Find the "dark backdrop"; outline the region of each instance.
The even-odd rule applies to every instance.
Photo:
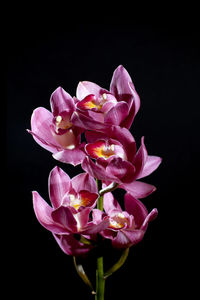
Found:
[[[194,189],[198,182],[198,162],[199,146],[198,131],[199,109],[199,63],[198,24],[195,18],[190,23],[185,15],[178,19],[171,15],[162,23],[162,14],[158,22],[151,22],[143,18],[128,18],[118,19],[113,16],[102,20],[96,19],[92,23],[82,20],[78,23],[78,17],[66,23],[63,17],[54,19],[52,15],[44,20],[36,14],[29,21],[29,14],[21,20],[21,15],[15,19],[6,37],[8,63],[7,72],[7,173],[6,213],[6,217],[9,227],[8,237],[9,245],[6,249],[10,263],[6,265],[8,287],[7,292],[13,292],[25,299],[30,296],[61,299],[76,299],[80,296],[89,299],[89,292],[75,272],[71,257],[66,256],[59,248],[50,233],[38,223],[33,212],[31,191],[36,190],[48,201],[47,179],[50,171],[56,164],[64,169],[71,177],[79,173],[81,168],[63,164],[54,160],[49,152],[38,146],[26,131],[30,126],[30,118],[33,110],[40,105],[50,110],[49,101],[50,95],[59,85],[72,95],[75,95],[76,87],[80,80],[92,81],[108,89],[114,69],[121,63],[127,69],[141,98],[141,108],[135,120],[131,130],[139,146],[140,137],[144,135],[149,154],[161,156],[164,162],[155,173],[143,180],[157,186],[157,191],[143,201],[149,210],[157,206],[159,213],[158,218],[150,224],[143,241],[131,249],[129,257],[123,268],[106,281],[106,299],[147,298],[160,299],[169,295],[179,296],[181,291],[186,292],[188,287],[188,273],[187,268],[191,263],[191,256],[188,251],[189,246],[193,248],[195,243],[191,235],[193,225],[193,216],[196,198]],[[96,267],[87,261],[88,273]]]

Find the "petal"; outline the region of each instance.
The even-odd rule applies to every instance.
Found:
[[[117,67],[113,74],[113,76],[111,80],[110,89],[111,93],[114,94],[117,99],[122,95],[125,94],[130,94],[131,91],[130,90],[129,82],[132,82],[131,78],[126,69],[121,65]]]
[[[88,252],[93,247],[90,245],[86,245],[82,243],[81,243],[75,238],[73,234],[64,235],[60,235],[54,234],[53,236],[60,247],[63,251],[65,253],[68,255],[79,256],[77,255],[82,255]]]
[[[126,193],[124,197],[125,205],[125,210],[130,214],[134,216],[134,221],[136,225],[137,228],[140,228],[148,214],[148,212],[146,208],[142,202],[138,200],[129,193]]]
[[[149,175],[157,169],[162,161],[162,158],[161,158],[157,156],[148,156],[145,163],[143,168],[141,172],[137,178],[139,179]]]
[[[74,112],[72,116],[71,120],[74,125],[75,126],[86,129],[87,130],[91,130],[91,127],[93,130],[102,131],[106,131],[110,126],[109,124],[105,124],[101,122],[95,121],[94,119],[82,114],[83,113],[78,112]]]
[[[129,112],[129,108],[126,102],[118,102],[114,107],[110,109],[106,115],[105,114],[104,122],[107,123],[115,125],[120,125],[122,121],[126,118]]]
[[[56,167],[50,172],[49,179],[49,195],[52,205],[55,209],[61,206],[64,195],[70,190],[70,178],[63,170],[58,167]]]
[[[123,127],[130,128],[132,122],[140,107],[140,99],[138,95],[132,82],[132,80],[126,69],[121,65],[114,71],[113,76],[111,82],[110,89],[111,93],[113,93],[118,100],[119,101],[126,101],[129,107],[129,113],[126,119],[122,122],[121,126]]]
[[[87,173],[82,173],[72,178],[71,182],[72,184],[72,188],[78,193],[82,190],[86,190],[92,193],[97,193],[97,186],[95,181],[94,178]]]
[[[51,212],[52,219],[57,223],[62,225],[60,226],[64,226],[62,227],[65,228],[65,232],[77,232],[77,227],[78,225],[76,220],[69,207],[64,207],[62,206],[57,209]]]
[[[60,233],[65,231],[64,227],[60,224],[56,223],[53,219],[51,215],[53,211],[53,210],[39,194],[35,191],[32,192],[33,200],[33,206],[35,214],[38,220],[42,226],[46,228],[46,229],[55,233]]]
[[[81,163],[84,159],[86,155],[80,148],[80,145],[78,149],[78,147],[74,149],[70,150],[66,149],[53,154],[53,157],[57,160],[62,162],[71,164],[75,166]]]
[[[86,156],[82,163],[82,169],[88,173],[93,177],[102,180],[109,180],[106,176],[105,172],[105,168],[103,166],[96,164]]]
[[[110,214],[112,210],[116,210],[120,212],[122,212],[122,210],[119,204],[115,198],[114,200],[113,194],[110,192],[106,193],[104,195],[103,201],[103,205],[104,209],[107,214]]]
[[[81,232],[83,231],[88,223],[89,215],[91,211],[91,208],[89,207],[84,208],[82,211],[81,211],[76,214],[74,214],[74,218],[76,219],[77,225],[77,230]]]
[[[76,94],[76,95],[79,100],[81,100],[83,99],[90,94],[94,94],[97,98],[107,90],[103,89],[98,85],[92,82],[86,81],[82,81],[80,82],[79,83],[77,87]]]
[[[156,190],[156,187],[152,185],[142,182],[138,181],[134,181],[131,183],[124,183],[119,186],[119,187],[124,189],[128,192],[133,196],[136,198],[144,198],[146,197]]]
[[[85,234],[94,234],[99,233],[109,227],[109,217],[104,217],[104,219],[102,221],[97,224],[96,224],[92,222],[85,228],[84,233]]]
[[[158,214],[158,211],[155,207],[147,216],[144,221],[141,227],[142,230],[145,231],[147,229],[148,223],[156,218]]]
[[[58,116],[62,111],[68,111],[71,115],[75,109],[75,106],[73,98],[61,87],[58,87],[52,94],[50,100],[51,108],[54,116]]]
[[[110,161],[107,167],[106,168],[106,173],[112,178],[113,176],[118,178],[121,182],[126,183],[132,182],[134,180],[135,176],[135,168],[130,162],[122,160],[122,158],[121,157],[117,157],[115,156]]]
[[[141,145],[135,156],[133,162],[134,167],[135,165],[136,170],[136,174],[137,178],[138,178],[140,174],[143,169],[147,159],[147,155],[148,156],[146,148],[144,144],[144,137],[142,137],[141,141]]]
[[[55,140],[52,135],[50,127],[51,127],[53,120],[53,116],[50,111],[42,107],[38,107],[38,108],[34,110],[32,115],[31,118],[31,131],[29,131],[33,136],[33,137],[38,144],[44,148],[54,153],[55,152],[60,148],[60,146]]]

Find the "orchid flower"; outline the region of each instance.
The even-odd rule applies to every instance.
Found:
[[[130,128],[134,118],[138,111],[140,107],[140,99],[136,91],[133,83],[130,76],[125,68],[121,64],[114,72],[111,82],[109,91],[92,82],[86,81],[79,82],[77,87],[76,98],[76,105],[78,118],[82,121],[84,117],[84,129],[90,129],[90,123],[92,120],[94,130],[98,127],[98,123],[113,125],[118,125],[123,127]]]
[[[85,158],[82,163],[82,168],[92,176],[101,180],[109,182],[116,182],[119,186],[132,194],[135,198],[143,198],[147,196],[155,190],[154,186],[137,180],[147,176],[157,169],[161,162],[161,157],[148,155],[144,142],[144,138],[141,139],[141,145],[137,152],[136,149],[136,144],[134,138],[126,128],[122,128],[118,126],[112,126],[105,133],[93,132],[87,132],[86,135],[87,139],[90,143],[86,144],[85,150],[88,155]]]
[[[63,89],[59,86],[52,94],[50,100],[51,107],[52,113],[43,107],[39,107],[34,110],[31,119],[31,130],[27,131],[32,134],[36,142],[41,146],[47,150],[53,153],[54,158],[63,162],[68,163],[75,165],[80,164],[84,158],[85,154],[83,150],[84,144],[80,142],[80,137],[82,130],[73,125],[71,121],[72,116],[75,109],[75,104],[73,98]]]
[[[135,198],[130,194],[126,192],[124,199],[125,206],[125,210],[123,211],[116,199],[115,200],[111,192],[104,195],[104,207],[105,213],[101,211],[93,209],[93,219],[97,224],[109,216],[109,224],[108,228],[102,231],[101,234],[104,238],[111,239],[113,247],[120,248],[127,248],[132,246],[136,244],[142,240],[147,229],[149,222],[156,218],[158,211],[154,208],[149,214],[146,208],[139,200]]]
[[[97,195],[96,183],[92,177],[85,173],[80,174],[71,179],[69,177],[62,169],[55,167],[51,172],[49,178],[49,194],[52,207],[40,196],[38,192],[33,191],[33,205],[36,216],[40,224],[55,235],[67,235],[66,240],[73,234],[94,234],[107,227],[109,221],[103,221],[100,225],[96,225],[90,220],[89,215],[97,200],[98,194]]]

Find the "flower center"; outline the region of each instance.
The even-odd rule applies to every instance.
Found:
[[[128,219],[122,214],[124,213],[118,213],[116,214],[112,217],[110,219],[110,227],[114,229],[120,229],[124,227],[128,222]]]
[[[70,204],[70,206],[74,207],[77,211],[81,206],[85,207],[88,206],[92,206],[94,203],[98,196],[97,194],[88,192],[88,191],[83,190],[76,194],[69,194]]]
[[[99,157],[105,157],[103,158],[107,159],[111,156],[115,154],[115,145],[113,144],[108,146],[104,145],[104,146],[102,150],[101,149]]]
[[[84,110],[89,110],[100,111],[105,103],[107,102],[108,98],[106,93],[104,93],[98,98],[96,98],[96,96],[92,94],[91,94],[87,96],[82,100],[77,103],[77,107]]]
[[[64,116],[58,115],[55,119],[56,129],[58,132],[58,129],[68,129],[72,127],[72,124],[70,120],[69,116]]]

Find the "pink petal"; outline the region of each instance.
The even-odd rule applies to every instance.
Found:
[[[137,178],[139,179],[149,175],[156,170],[162,161],[162,158],[161,158],[157,156],[148,156],[145,163],[143,168],[141,172]]]
[[[111,214],[109,213],[113,210],[116,210],[120,212],[122,212],[122,210],[119,204],[116,199],[115,200],[111,192],[107,192],[109,193],[105,193],[104,196],[103,203],[104,209],[107,214]]]
[[[156,218],[158,214],[158,211],[155,207],[147,216],[144,221],[141,227],[141,229],[145,231],[147,229],[148,223]]]
[[[109,124],[105,124],[101,122],[95,121],[94,119],[87,116],[79,112],[74,112],[72,116],[71,120],[74,125],[75,126],[86,129],[87,130],[93,130],[102,131],[106,131],[110,126]]]
[[[77,223],[69,207],[64,207],[62,206],[57,209],[51,212],[52,219],[57,223],[62,225],[60,226],[64,226],[62,227],[65,228],[65,232],[77,232]]]
[[[156,190],[155,186],[142,182],[138,181],[134,181],[131,183],[124,183],[119,186],[124,189],[132,195],[133,197],[138,198],[144,198],[146,197]]]
[[[35,191],[32,192],[33,200],[33,206],[35,214],[38,220],[42,226],[46,228],[46,229],[55,233],[61,233],[65,232],[65,231],[64,227],[60,224],[56,223],[52,218],[51,213],[52,215],[53,210],[39,194]]]
[[[77,87],[76,94],[76,95],[79,100],[81,100],[83,99],[90,94],[94,94],[97,98],[107,90],[103,89],[98,85],[92,82],[86,81],[82,81],[80,82],[79,83]]]
[[[127,117],[129,110],[128,106],[126,102],[120,101],[122,102],[118,102],[112,109],[108,111],[109,112],[105,115],[104,122],[107,123],[115,125],[120,125],[123,120]]]
[[[71,150],[66,149],[59,152],[53,154],[53,157],[57,160],[62,162],[71,164],[75,166],[81,163],[84,159],[86,155],[80,148],[76,148]]]
[[[126,69],[121,65],[117,67],[113,74],[113,76],[111,80],[110,89],[111,93],[114,94],[117,99],[118,99],[118,97],[124,94],[130,94],[131,91],[130,90],[129,82],[132,82],[131,78]],[[120,100],[121,102],[121,99]]]
[[[110,180],[106,177],[105,168],[103,166],[96,164],[86,156],[82,163],[82,169],[88,173],[93,177],[102,180]]]
[[[58,87],[52,94],[50,100],[51,108],[54,116],[58,116],[62,111],[68,111],[71,115],[75,109],[75,106],[73,98],[61,87]]]
[[[143,239],[144,235],[145,232],[142,230],[127,230],[126,229],[118,231],[116,236],[112,241],[112,243],[113,247],[118,248],[127,248],[132,246],[138,243]]]
[[[44,148],[54,153],[55,152],[60,148],[60,146],[55,140],[52,135],[50,127],[51,127],[53,120],[53,116],[50,111],[42,107],[38,107],[38,108],[34,110],[32,115],[31,118],[31,131],[29,131],[33,136],[33,137],[38,144]]]
[[[142,137],[141,141],[141,145],[134,158],[133,163],[136,169],[137,179],[140,173],[143,169],[147,159],[147,155],[148,156],[146,148],[144,144],[144,137]]]
[[[53,235],[56,241],[64,253],[68,254],[66,255],[71,255],[76,256],[85,254],[93,247],[90,245],[86,245],[82,243],[81,243],[76,239],[75,238],[73,234],[64,235],[60,235],[54,234]]]
[[[92,223],[92,222],[85,228],[84,233],[85,234],[94,234],[99,233],[109,227],[109,217],[104,217],[104,219],[100,222],[97,224]]]
[[[133,181],[135,177],[135,168],[130,162],[122,160],[122,158],[120,157],[113,157],[106,168],[106,172],[111,179],[113,178],[114,180],[113,176],[117,178],[122,182],[124,183],[128,183]]]
[[[112,92],[118,100],[119,101],[126,101],[129,107],[129,113],[127,117],[122,123],[121,126],[129,129],[135,116],[137,113],[140,107],[140,99],[137,93],[133,84],[130,76],[125,68],[121,65],[114,71],[110,87],[111,94]]]
[[[49,179],[49,194],[52,205],[55,209],[61,206],[64,195],[70,190],[70,178],[63,170],[58,167],[56,167],[50,172]]]
[[[125,204],[125,210],[130,214],[134,216],[134,220],[137,227],[138,228],[140,228],[148,214],[148,212],[146,208],[142,202],[138,200],[130,194],[128,193],[126,193],[124,198]]]
[[[77,193],[82,190],[86,190],[92,193],[97,193],[97,186],[94,178],[87,173],[82,173],[72,178],[71,183],[72,183],[72,187]]]

